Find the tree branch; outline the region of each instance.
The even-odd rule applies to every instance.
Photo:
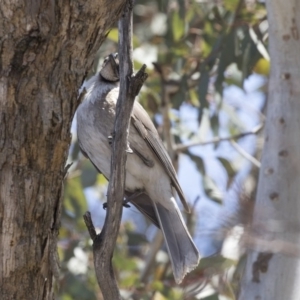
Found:
[[[254,165],[259,168],[260,168],[261,164],[256,158],[251,155],[246,151],[237,143],[233,140],[230,140],[231,145],[235,148],[236,151],[246,159],[249,161]]]
[[[96,235],[89,214],[85,214],[84,218],[94,243],[93,244],[94,262],[97,279],[105,300],[114,300],[121,299],[111,262],[121,220],[124,195],[126,155],[127,141],[130,118],[135,98],[139,92],[148,75],[145,72],[145,64],[136,75],[133,75],[132,50],[132,0],[130,0],[126,11],[119,22],[119,50],[120,72],[120,91],[116,109],[116,115],[114,127],[115,136],[113,142],[112,148],[111,171],[111,176],[108,189],[107,212],[105,222],[102,230],[100,234]]]
[[[245,136],[250,135],[254,135],[258,133],[263,127],[263,125],[265,124],[261,123],[251,130],[246,132],[244,132],[234,135],[226,137],[216,137],[208,141],[202,142],[201,141],[193,142],[185,144],[179,144],[175,146],[175,151],[179,153],[179,152],[183,152],[187,150],[188,148],[201,145],[201,146],[211,144],[218,143],[224,141],[230,141],[235,139],[239,139]]]

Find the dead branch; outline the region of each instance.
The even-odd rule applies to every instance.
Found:
[[[112,259],[121,220],[124,195],[125,179],[126,152],[129,122],[135,99],[147,77],[145,70],[145,64],[136,75],[133,75],[132,50],[132,9],[133,3],[129,0],[127,10],[119,22],[119,50],[120,72],[120,92],[116,109],[116,117],[114,127],[115,136],[113,140],[112,150],[111,171],[111,176],[108,189],[107,212],[105,222],[101,233],[97,235],[91,220],[89,212],[85,214],[84,219],[89,230],[90,235],[93,241],[94,264],[98,282],[105,300],[116,300],[121,298],[112,265]]]
[[[248,135],[254,135],[258,133],[263,127],[263,125],[265,124],[261,123],[250,131],[244,132],[234,135],[226,137],[216,137],[208,141],[201,142],[201,141],[192,142],[185,144],[179,144],[175,146],[175,151],[179,153],[182,152],[186,151],[188,148],[201,145],[201,146],[218,143],[224,141],[230,141],[235,139],[239,139]]]

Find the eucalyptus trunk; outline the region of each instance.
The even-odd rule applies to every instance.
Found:
[[[300,0],[267,0],[267,5],[269,28],[269,49],[271,60],[271,72],[270,76],[265,134],[265,142],[259,179],[256,208],[255,206],[253,227],[258,235],[251,238],[255,249],[249,252],[245,273],[243,278],[239,300],[255,299],[264,300],[291,300],[300,299],[300,261],[299,257],[300,237],[300,197],[300,69]]]

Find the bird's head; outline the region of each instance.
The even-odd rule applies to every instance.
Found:
[[[116,82],[120,80],[119,73],[119,66],[118,53],[113,53],[106,57],[104,61],[101,69],[100,72],[101,77],[106,80],[112,82]]]

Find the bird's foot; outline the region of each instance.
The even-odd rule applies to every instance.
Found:
[[[135,198],[140,195],[144,193],[144,191],[138,190],[136,191],[129,196],[124,198],[126,199],[123,200],[123,207],[130,208],[131,206],[127,203],[129,203]],[[103,209],[107,209],[108,206],[106,201],[103,205]]]
[[[127,203],[130,202],[126,200],[128,199],[124,199],[123,202],[123,207],[130,208],[131,206]],[[108,206],[106,201],[103,205],[103,209],[106,210]]]
[[[126,204],[130,202],[135,198],[144,193],[144,191],[140,190],[138,190],[136,191],[129,196],[125,197],[124,203],[126,203]]]
[[[110,136],[108,136],[108,142],[110,146],[111,146],[115,137],[115,132],[112,132]]]

